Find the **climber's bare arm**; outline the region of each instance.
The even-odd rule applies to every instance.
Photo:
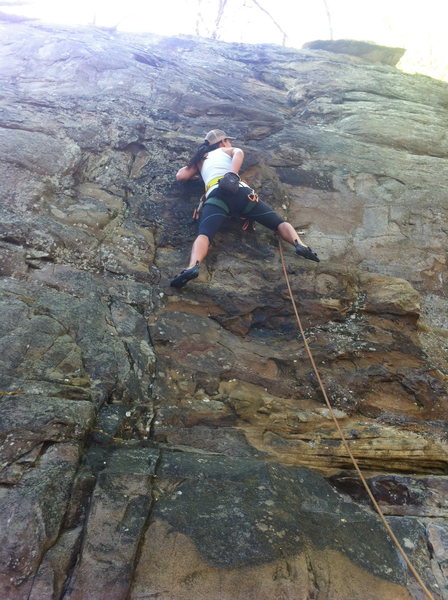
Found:
[[[224,147],[223,149],[232,159],[231,167],[231,171],[238,174],[243,162],[244,158],[244,152],[240,148],[236,148],[230,147],[230,141],[223,144],[228,143],[229,145],[228,147]]]
[[[192,166],[194,167],[183,167],[177,172],[176,176],[176,180],[180,182],[186,181],[191,179],[196,175],[198,175],[198,170],[196,166]]]

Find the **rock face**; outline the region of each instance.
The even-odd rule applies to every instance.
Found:
[[[351,40],[318,40],[304,44],[304,48],[316,50],[322,50],[358,57],[365,61],[373,63],[385,64],[393,66],[396,66],[399,61],[405,53],[405,49],[380,46],[367,42]]]
[[[167,284],[184,265],[196,230],[190,216],[203,189],[199,181],[178,185],[173,177],[211,127],[226,128],[245,150],[244,177],[298,229],[321,258],[320,264],[305,262],[285,247],[289,276],[312,351],[340,425],[389,522],[435,598],[448,598],[447,361],[448,303],[446,297],[447,202],[446,198],[448,85],[420,76],[404,75],[387,63],[397,51],[370,51],[367,60],[345,54],[344,47],[303,50],[124,35],[93,29],[56,29],[37,24],[2,24],[0,129],[1,185],[1,456],[0,509],[2,598],[9,600],[265,600],[418,600],[425,597],[369,504],[322,397],[297,329],[282,273],[276,238],[266,229],[247,234],[231,219],[214,244],[198,279],[178,293]]]

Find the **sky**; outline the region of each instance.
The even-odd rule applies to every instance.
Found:
[[[286,34],[286,46],[301,48],[304,43],[318,39],[353,39],[373,42],[378,44],[406,48],[406,53],[398,66],[407,72],[417,72],[448,81],[448,37],[446,30],[448,19],[448,0],[428,0],[416,3],[405,0],[241,0],[227,0],[218,32],[220,40],[253,43],[282,43]],[[79,25],[93,24],[105,27],[115,27],[120,31],[150,32],[162,35],[197,34],[207,37],[214,31],[220,0],[23,0],[23,6],[8,7],[9,0],[0,0],[0,10],[38,18],[48,23]]]

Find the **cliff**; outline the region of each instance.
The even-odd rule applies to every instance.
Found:
[[[186,264],[195,229],[190,217],[203,190],[199,181],[178,185],[174,176],[210,128],[221,127],[236,137],[246,154],[244,178],[300,231],[322,260],[319,264],[303,261],[285,246],[287,269],[312,351],[341,427],[389,522],[436,599],[447,598],[447,350],[448,304],[446,294],[447,202],[446,198],[448,85],[426,77],[402,74],[392,65],[396,50],[363,47],[360,57],[350,44],[295,50],[273,46],[246,46],[186,38],[172,39],[22,23],[2,23],[0,59],[1,257],[1,466],[0,501],[2,598],[9,600],[224,600],[337,600],[416,600],[424,597],[369,504],[324,403],[296,326],[281,268],[277,238],[261,227],[247,234],[231,219],[215,242],[198,279],[179,292],[169,287],[169,281]]]

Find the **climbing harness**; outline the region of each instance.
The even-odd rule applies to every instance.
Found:
[[[209,189],[218,184],[218,183],[224,176],[220,176],[213,179],[206,184],[205,192],[201,197],[198,206],[193,210],[192,220],[197,221],[200,216],[200,212],[205,204],[211,204],[219,207],[226,212],[227,215],[230,216],[230,211],[226,203],[219,198],[213,197],[207,199],[206,195]],[[250,189],[250,191],[247,195],[248,203],[242,212],[241,218],[243,222],[242,227],[242,231],[251,231],[255,229],[253,221],[247,216],[259,200],[258,194],[245,182],[241,181],[242,184]]]
[[[425,584],[406,554],[399,541],[387,521],[366,480],[351,450],[348,442],[339,424],[332,406],[327,394],[312,354],[299,315],[292,291],[286,268],[281,240],[279,238],[279,248],[281,259],[282,267],[286,282],[290,299],[303,342],[324,399],[339,434],[342,442],[365,489],[374,507],[393,542],[402,556],[409,569],[423,590],[429,600],[435,600],[435,598]]]
[[[207,184],[205,188],[205,194],[214,186],[218,184],[219,181],[222,177],[222,175],[219,176],[214,178],[210,181]]]

